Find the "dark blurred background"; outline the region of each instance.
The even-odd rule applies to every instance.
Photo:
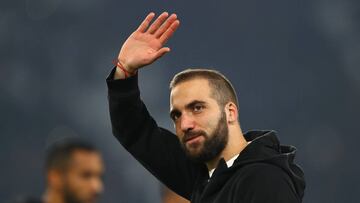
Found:
[[[80,136],[95,142],[103,152],[106,166],[105,192],[100,199],[100,203],[160,202],[160,183],[141,167],[120,145],[111,134],[105,78],[112,67],[112,61],[117,55],[122,43],[150,11],[158,13],[165,11],[177,13],[181,21],[180,27],[168,44],[173,50],[160,60],[140,72],[140,84],[143,98],[160,125],[172,129],[172,124],[168,116],[169,100],[168,83],[174,74],[188,67],[213,67],[224,73],[234,83],[239,95],[241,124],[243,129],[277,129],[282,143],[295,145],[298,149],[296,161],[304,168],[307,184],[304,202],[358,202],[359,182],[358,143],[360,139],[357,133],[360,111],[360,2],[355,0],[288,0],[192,1],[108,0],[104,1],[88,0],[0,0],[0,127],[1,142],[0,153],[0,203],[21,195],[40,196],[44,191],[43,160],[46,146],[65,136]]]

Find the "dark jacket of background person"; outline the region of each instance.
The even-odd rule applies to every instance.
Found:
[[[10,203],[44,203],[41,199],[37,198],[29,197],[20,197],[16,199],[9,202]]]
[[[123,146],[149,171],[172,190],[195,203],[200,202],[226,203],[231,202],[244,202],[261,203],[265,202],[288,203],[296,203],[301,201],[304,194],[305,182],[301,169],[293,163],[296,149],[291,146],[281,146],[273,131],[251,131],[243,135],[247,140],[252,142],[239,154],[232,167],[228,168],[223,158],[219,163],[210,179],[206,164],[195,163],[188,159],[183,151],[176,136],[169,131],[158,126],[147,110],[145,105],[141,100],[138,86],[137,75],[123,80],[113,80],[114,69],[107,79],[109,104],[113,133]]]

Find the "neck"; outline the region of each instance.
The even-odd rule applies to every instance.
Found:
[[[63,197],[60,193],[60,192],[54,189],[50,188],[48,188],[43,196],[43,202],[48,203],[65,203]]]
[[[228,142],[225,148],[221,153],[221,154],[214,159],[206,163],[207,167],[209,171],[217,167],[219,161],[223,158],[226,161],[230,160],[233,157],[239,154],[247,145],[248,144],[243,135],[240,127],[238,124],[234,126],[229,126],[229,133]]]

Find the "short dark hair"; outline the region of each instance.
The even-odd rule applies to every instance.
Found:
[[[50,146],[47,150],[47,152],[45,162],[45,167],[46,171],[47,171],[51,169],[56,169],[60,171],[66,171],[70,161],[72,157],[71,157],[74,152],[74,151],[81,150],[91,152],[98,152],[98,150],[92,143],[85,141],[81,139],[65,139],[67,140],[62,140],[55,143]]]
[[[180,83],[199,78],[207,80],[210,87],[212,91],[211,96],[217,101],[220,106],[224,106],[230,101],[236,104],[238,108],[238,101],[236,93],[234,88],[230,81],[222,74],[218,71],[209,69],[196,69],[187,69],[176,74],[173,78],[170,83],[170,90]]]

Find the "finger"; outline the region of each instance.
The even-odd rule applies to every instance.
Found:
[[[180,22],[179,20],[175,20],[165,32],[159,39],[161,44],[165,44],[168,40],[174,33],[179,26]]]
[[[177,18],[177,15],[176,14],[172,14],[165,22],[166,23],[163,23],[159,29],[155,32],[155,36],[158,38],[164,33]]]
[[[164,47],[160,49],[156,52],[155,56],[155,60],[156,60],[164,55],[169,52],[170,52],[170,48],[168,47]]]
[[[160,26],[161,26],[168,16],[168,13],[167,12],[163,12],[152,24],[147,31],[147,32],[151,34],[155,33]]]
[[[155,15],[156,14],[152,12],[150,13],[149,13],[140,25],[137,30],[137,31],[141,32],[145,32],[151,21],[154,17]]]

